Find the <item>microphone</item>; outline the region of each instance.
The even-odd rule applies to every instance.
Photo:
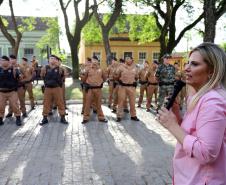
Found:
[[[173,105],[174,101],[175,101],[176,97],[181,90],[186,84],[186,83],[180,80],[177,80],[174,86],[174,90],[172,94],[167,103],[166,108],[167,109],[169,110]]]

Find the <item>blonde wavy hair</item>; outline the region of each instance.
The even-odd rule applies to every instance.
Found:
[[[188,105],[188,111],[191,111],[195,106],[201,97],[205,94],[212,89],[213,89],[218,86],[221,86],[224,92],[226,92],[226,53],[219,47],[215,44],[207,42],[204,42],[196,47],[190,52],[189,57],[193,52],[197,51],[200,53],[203,58],[204,61],[207,65],[209,70],[212,72],[207,83],[197,91],[195,95],[192,98],[189,104]]]

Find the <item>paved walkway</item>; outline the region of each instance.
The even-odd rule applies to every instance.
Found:
[[[175,139],[163,128],[154,120],[154,116],[143,109],[138,109],[137,114],[141,121],[135,122],[129,120],[129,115],[120,123],[115,122],[115,116],[108,108],[104,106],[104,113],[109,121],[107,124],[99,123],[94,114],[87,125],[81,125],[82,117],[80,114],[81,110],[81,105],[69,105],[69,113],[67,118],[70,123],[68,126],[59,123],[59,119],[56,112],[51,118],[49,124],[42,127],[37,124],[42,119],[40,106],[30,113],[28,118],[24,119],[24,124],[21,128],[16,126],[13,118],[5,120],[5,125],[0,127],[0,185],[165,185],[171,184],[171,175],[172,157],[175,144]]]

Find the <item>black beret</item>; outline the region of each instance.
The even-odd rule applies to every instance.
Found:
[[[9,58],[6,56],[2,56],[1,58],[2,60],[6,60],[9,61]]]
[[[27,62],[29,60],[27,58],[23,57],[22,59]]]
[[[99,60],[97,56],[94,55],[92,58],[96,60]]]
[[[59,60],[61,59],[57,56],[53,54],[51,54],[50,57],[52,57],[58,60]]]
[[[113,57],[112,60],[117,61],[117,58],[115,57]]]
[[[16,59],[16,56],[11,54],[9,57],[12,59]]]

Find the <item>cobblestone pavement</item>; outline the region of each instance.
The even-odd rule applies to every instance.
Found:
[[[81,110],[81,105],[69,105],[67,120],[71,123],[67,125],[60,124],[56,112],[50,119],[50,123],[42,127],[38,124],[41,120],[42,107],[38,106],[34,111],[30,112],[29,117],[23,120],[24,124],[22,127],[16,127],[14,118],[9,119],[5,119],[5,124],[0,127],[0,185],[165,185],[171,184],[171,177],[172,157],[175,144],[175,139],[163,128],[154,120],[154,115],[145,111],[145,109],[137,109],[137,114],[141,121],[139,122],[130,121],[129,115],[125,116],[125,120],[120,123],[115,122],[115,116],[108,107],[103,106],[104,112],[109,121],[107,124],[98,122],[96,116],[92,114],[91,121],[85,125],[81,125],[82,117],[80,114]]]

